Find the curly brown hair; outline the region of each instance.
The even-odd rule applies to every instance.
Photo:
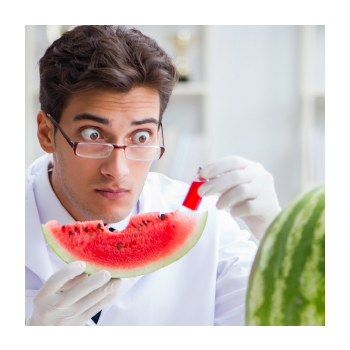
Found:
[[[159,47],[155,40],[148,37],[135,28],[127,29],[123,26],[85,26],[77,26],[72,30],[65,33],[48,48],[39,62],[40,82],[40,98],[41,109],[50,114],[59,122],[62,111],[67,104],[71,94],[99,87],[109,88],[122,93],[129,92],[133,87],[140,86],[150,87],[158,90],[160,98],[160,122],[173,89],[178,80],[178,73],[170,58],[163,49]]]

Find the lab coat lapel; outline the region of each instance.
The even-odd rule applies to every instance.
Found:
[[[38,213],[33,190],[33,181],[34,177],[32,177],[26,189],[25,210],[25,228],[26,232],[25,251],[25,260],[26,266],[36,274],[44,283],[53,273],[53,269],[48,254],[45,240],[41,230],[41,225],[39,215]]]

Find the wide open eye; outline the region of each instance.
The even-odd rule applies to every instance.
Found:
[[[86,140],[90,141],[94,141],[101,137],[101,135],[96,129],[90,128],[85,128],[81,133],[81,134]]]
[[[135,133],[132,138],[133,138],[133,141],[137,142],[135,143],[145,144],[149,142],[150,138],[150,133],[146,131],[142,131]]]

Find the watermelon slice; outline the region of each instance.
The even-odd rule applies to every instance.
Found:
[[[157,270],[176,261],[186,254],[198,241],[204,229],[207,218],[207,212],[201,213],[185,213],[176,211],[167,214],[153,213],[139,214],[131,217],[128,225],[123,231],[111,230],[101,221],[76,222],[62,226],[55,219],[42,225],[42,230],[49,245],[61,259],[68,263],[77,260],[83,260],[86,264],[85,272],[90,274],[100,270],[108,270],[113,278],[122,278],[143,275]]]

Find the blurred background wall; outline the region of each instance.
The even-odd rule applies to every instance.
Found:
[[[199,165],[203,165],[228,155],[239,155],[261,163],[274,176],[277,193],[282,207],[302,191],[324,181],[325,154],[325,26],[280,26],[276,25],[254,26],[175,26],[151,25],[147,26],[127,25],[136,28],[155,39],[169,54],[177,65],[182,77],[171,98],[163,120],[166,150],[164,157],[152,165],[152,170],[161,172],[175,179],[190,182]],[[40,108],[38,101],[39,77],[37,62],[51,43],[63,32],[73,26],[26,26],[26,166],[43,153],[36,138],[36,116]]]

